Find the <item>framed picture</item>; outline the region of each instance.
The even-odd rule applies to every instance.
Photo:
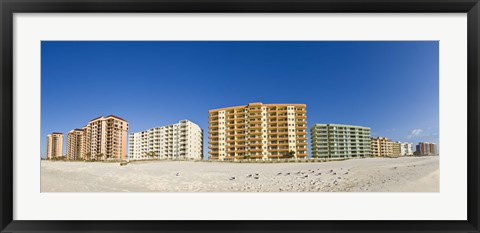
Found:
[[[413,232],[478,232],[478,98],[478,1],[322,1],[163,1],[1,1],[2,22],[1,163],[1,232],[105,232],[109,231],[194,232],[228,231],[257,232],[287,231],[292,232],[363,232],[380,231]]]

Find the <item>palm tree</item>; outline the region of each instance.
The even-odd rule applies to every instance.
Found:
[[[285,153],[286,158],[293,158],[295,156],[295,152],[293,151],[289,151],[286,155]]]
[[[102,153],[97,153],[96,158],[96,160],[98,160],[102,159],[103,161],[104,157],[104,154]]]
[[[85,160],[91,160],[92,159],[91,156],[91,152],[87,152],[89,153],[86,153]]]
[[[146,155],[150,158],[156,157],[155,156],[155,152],[147,152]]]

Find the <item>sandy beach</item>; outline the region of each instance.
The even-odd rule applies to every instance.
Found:
[[[167,161],[156,161],[134,162],[122,167],[117,163],[46,161],[41,161],[41,192],[439,192],[439,156],[422,157],[380,158],[354,159],[342,161],[315,163],[248,163]]]

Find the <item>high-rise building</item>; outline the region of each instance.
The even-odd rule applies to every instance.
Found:
[[[413,155],[412,144],[407,142],[396,142],[400,144],[400,156],[408,156]]]
[[[46,158],[50,160],[53,159],[62,159],[63,157],[63,133],[55,132],[52,133],[47,135],[46,146],[47,151]]]
[[[335,124],[315,124],[311,129],[312,151],[312,156],[319,158],[351,158],[370,157],[371,153],[370,128],[366,127],[349,125]]]
[[[222,108],[209,111],[209,159],[218,160],[228,160],[249,158],[266,160],[273,158],[303,158],[307,157],[306,104],[273,104],[251,103],[247,105]]]
[[[178,123],[160,127],[152,128],[145,131],[129,134],[129,154],[128,159],[131,160],[156,159],[184,159],[199,160],[203,158],[203,130],[197,125],[187,120],[183,120]]]
[[[69,131],[67,135],[67,148],[66,159],[69,160],[83,160],[85,156],[85,152],[84,131],[83,129],[75,129],[70,131]]]
[[[111,159],[116,160],[125,160],[127,156],[127,142],[128,122],[122,118],[112,115],[105,117],[101,116],[92,120],[83,128],[84,134],[85,159],[90,160],[107,160]]]
[[[371,138],[371,153],[373,157],[389,157],[393,156],[393,152],[392,141],[389,139],[385,137],[379,137],[375,138]]]
[[[425,142],[419,142],[417,146],[416,144],[416,150],[415,154],[418,155],[436,155],[438,154],[436,145],[435,143]]]

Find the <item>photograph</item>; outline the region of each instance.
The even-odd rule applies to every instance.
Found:
[[[40,192],[350,192],[439,192],[440,177],[439,110],[439,41],[157,41],[57,41],[43,40],[41,44],[41,145],[39,149],[40,165]]]

